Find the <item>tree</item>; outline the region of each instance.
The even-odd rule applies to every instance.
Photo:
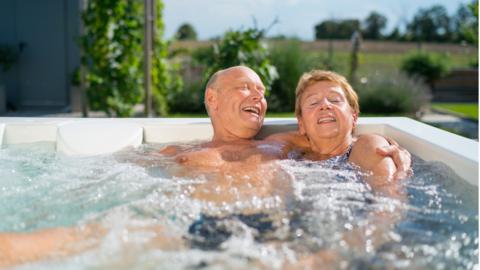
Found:
[[[386,37],[388,40],[392,40],[397,41],[401,40],[402,37],[398,27],[395,27],[390,34]]]
[[[362,32],[365,39],[370,39],[377,40],[382,38],[382,30],[386,27],[387,23],[387,18],[383,15],[377,12],[374,11],[370,13],[370,14],[364,21],[363,25],[364,27]]]
[[[327,20],[323,21],[315,26],[315,40],[324,39],[350,39],[352,35],[355,31],[359,30],[360,22],[357,20],[354,19],[350,20]]]
[[[194,28],[191,24],[187,23],[183,23],[178,29],[175,36],[178,40],[196,40],[197,38],[197,34]]]
[[[478,0],[474,0],[468,6],[462,5],[459,8],[455,17],[455,26],[456,32],[460,33],[459,38],[460,40],[464,40],[478,47]]]
[[[413,39],[420,41],[446,41],[450,40],[451,34],[451,19],[448,15],[446,10],[443,6],[439,5],[435,5],[427,9],[420,9],[415,15],[411,23],[407,27],[411,34]]]

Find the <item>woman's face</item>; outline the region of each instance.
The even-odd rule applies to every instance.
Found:
[[[301,99],[301,116],[298,117],[299,130],[301,134],[304,134],[311,139],[318,138],[327,139],[342,138],[351,134],[357,120],[357,114],[354,113],[347,100],[343,89],[336,83],[328,81],[319,81],[307,87]]]

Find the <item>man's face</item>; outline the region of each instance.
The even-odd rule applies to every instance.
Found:
[[[341,87],[335,83],[327,81],[319,81],[307,87],[300,101],[302,114],[298,119],[300,132],[307,135],[310,139],[321,138],[325,139],[342,138],[351,133],[356,123],[357,115],[353,112]]]
[[[215,119],[217,126],[235,137],[246,139],[251,139],[256,135],[262,126],[267,107],[267,104],[264,96],[265,88],[261,80],[257,74],[251,70],[243,67],[240,67],[229,70],[219,78],[216,84],[216,98],[214,103],[210,105],[210,109],[215,111],[216,116]]]

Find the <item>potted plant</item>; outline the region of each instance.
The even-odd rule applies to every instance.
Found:
[[[11,47],[6,45],[0,45],[0,72],[4,73],[8,71],[13,65],[16,61],[18,56],[17,52]],[[0,114],[2,114],[6,112],[6,92],[4,83],[0,80]]]

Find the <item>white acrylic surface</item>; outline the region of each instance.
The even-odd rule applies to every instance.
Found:
[[[35,118],[0,118],[0,138],[3,144],[27,143],[45,141],[56,142],[57,151],[67,154],[84,155],[93,155],[113,152],[129,146],[138,146],[141,142],[148,143],[165,143],[196,140],[207,140],[211,139],[213,132],[209,119],[205,118],[161,118],[153,119],[147,118],[110,119]],[[376,118],[360,118],[356,132],[357,134],[368,133],[377,133],[391,137],[412,153],[426,160],[436,160],[444,162],[454,169],[456,173],[474,185],[478,185],[478,142],[438,129],[408,118],[400,117],[378,117]],[[257,137],[262,138],[276,132],[296,130],[296,120],[292,118],[270,118],[265,121],[264,127]]]

